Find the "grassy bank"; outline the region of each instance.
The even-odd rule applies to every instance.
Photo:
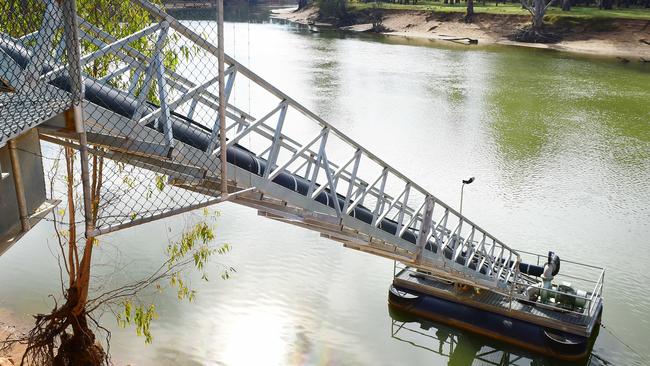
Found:
[[[547,16],[591,19],[631,19],[646,20],[650,21],[650,9],[637,8],[606,10],[601,10],[596,7],[574,7],[569,11],[563,11],[558,7],[551,7],[547,12]],[[370,2],[366,3],[357,1],[349,1],[348,8],[351,11],[359,11],[376,7],[380,9],[409,10],[431,11],[441,13],[464,13],[466,10],[466,3],[445,5],[441,2],[428,1],[418,1],[417,5],[391,3],[383,2]],[[529,13],[519,5],[510,3],[504,4],[500,2],[498,6],[493,2],[488,2],[484,5],[479,1],[475,1],[474,10],[477,13],[493,14],[516,15],[529,15]]]

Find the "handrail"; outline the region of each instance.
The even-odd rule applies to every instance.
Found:
[[[587,267],[600,270],[604,269],[605,267],[598,266],[590,264],[573,261],[564,259],[562,259],[563,264],[564,263],[568,263]],[[547,255],[538,253],[536,253],[524,250],[518,249],[517,251],[522,254],[526,254],[539,257],[540,258],[547,258]]]
[[[377,229],[387,231],[383,226],[385,220],[394,224],[396,239],[386,239],[393,243],[400,243],[407,232],[419,232],[418,228],[433,224],[432,234],[439,256],[446,262],[464,270],[467,278],[480,278],[485,283],[493,283],[502,289],[506,288],[522,258],[519,253],[461,214],[330,124],[229,56],[225,57],[231,72],[228,82],[231,87],[236,75],[242,75],[278,99],[280,104],[261,119],[246,115],[237,116],[239,109],[228,103],[228,97],[218,100],[208,89],[216,79],[205,75],[205,80],[190,80],[172,70],[165,70],[161,57],[169,28],[188,39],[211,56],[218,53],[218,48],[147,0],[134,0],[154,17],[154,22],[140,30],[119,39],[82,19],[78,21],[87,31],[82,31],[82,36],[98,48],[78,57],[81,64],[108,55],[117,56],[121,63],[96,83],[109,83],[112,77],[120,77],[129,70],[133,71],[130,84],[135,86],[143,75],[144,81],[138,94],[130,87],[118,91],[135,100],[135,112],[131,119],[139,120],[141,125],[152,120],[162,124],[170,155],[175,141],[169,115],[173,110],[191,103],[190,116],[198,102],[212,110],[223,102],[227,107],[229,120],[234,121],[230,127],[239,126],[227,146],[231,147],[246,135],[262,136],[263,149],[269,141],[267,167],[262,178],[266,180],[284,171],[291,162],[283,164],[276,161],[280,152],[291,151],[297,163],[307,161],[310,178],[308,198],[315,200],[319,194],[326,192],[337,195],[336,187],[347,190],[346,202],[340,207],[337,198],[333,202],[336,215],[342,224],[345,220],[355,226],[348,216],[368,196],[374,197],[368,208],[373,214],[371,233]],[[282,133],[281,121],[276,126],[269,126],[267,120],[280,110],[282,122],[288,107],[297,111],[321,128],[320,147],[317,152],[309,146],[318,142],[319,136],[306,146]],[[332,136],[354,150],[354,155],[344,164],[339,165],[329,161],[326,156],[333,150],[326,151],[327,136]],[[376,164],[382,173],[372,185],[357,175],[357,166],[362,158],[373,169]],[[153,34],[158,33],[152,54],[146,56],[128,44]],[[151,110],[145,108],[148,91],[157,84],[160,103]],[[425,224],[422,197],[433,204]],[[475,231],[482,235],[481,250],[470,249],[480,244],[473,241]],[[62,62],[40,77],[47,78],[63,67]],[[318,174],[326,173],[327,184],[317,183]],[[478,267],[465,270],[474,257]],[[465,263],[456,263],[461,254],[466,259]],[[487,272],[482,271],[484,262],[490,267]],[[484,250],[486,241],[490,246],[489,253]],[[451,258],[447,258],[447,247],[452,251]],[[169,85],[170,92],[166,92],[165,85]],[[438,214],[444,214],[437,223]],[[363,174],[371,175],[366,168]],[[350,172],[350,165],[354,162],[354,167]],[[304,202],[308,208],[312,202]],[[349,196],[354,189],[355,196]],[[426,231],[427,242],[430,236]],[[401,193],[396,192],[398,185]]]
[[[281,100],[286,101],[289,105],[302,114],[321,125],[321,127],[328,128],[331,133],[335,135],[343,141],[362,152],[366,157],[388,170],[392,175],[400,179],[425,196],[431,196],[435,203],[450,211],[454,215],[491,239],[503,248],[513,253],[518,259],[520,257],[516,250],[508,246],[482,228],[430,193],[420,185],[414,182],[371,152],[362,146],[304,106],[274,86],[251,70],[226,54],[225,61],[227,64],[236,66],[239,73],[243,75]],[[134,0],[138,3],[154,17],[169,23],[171,28],[191,40],[197,45],[213,55],[217,55],[217,47],[201,37],[201,36],[166,13],[155,5],[145,0]]]
[[[593,301],[596,296],[601,297],[601,295],[598,291],[602,291],[602,285],[604,281],[604,279],[605,269],[603,268],[601,272],[598,280],[591,295],[590,299],[590,303],[589,314],[591,314],[593,310],[592,308],[594,304]],[[600,290],[599,288],[600,285]]]

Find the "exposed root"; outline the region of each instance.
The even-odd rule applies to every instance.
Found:
[[[392,30],[382,24],[373,24],[372,28],[369,29],[368,32],[379,33],[391,32]]]
[[[546,32],[542,29],[536,29],[531,26],[526,26],[516,30],[510,38],[514,41],[530,43],[557,43],[561,41],[561,36],[555,33]]]
[[[94,334],[88,325],[89,317],[84,311],[77,315],[73,311],[78,298],[70,295],[76,291],[68,291],[68,300],[63,306],[54,308],[50,314],[39,314],[35,316],[35,325],[27,334],[19,338],[8,339],[2,342],[2,348],[9,348],[18,343],[27,344],[24,355],[20,361],[20,365],[67,366],[94,366],[107,365],[109,360],[101,345],[97,342]]]

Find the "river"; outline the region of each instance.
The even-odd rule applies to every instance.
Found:
[[[237,9],[226,24],[226,51],[446,202],[458,206],[461,180],[474,175],[477,181],[465,188],[463,213],[514,248],[538,252],[554,250],[563,258],[606,266],[603,324],[589,364],[643,365],[650,359],[650,206],[650,67],[540,50],[485,46],[471,47],[400,38],[347,34],[336,32],[311,33],[303,27],[268,19],[268,12],[256,12],[252,23]],[[173,290],[154,296],[159,316],[152,325],[154,343],[146,345],[133,328],[119,329],[111,313],[102,318],[112,332],[111,348],[116,364],[151,365],[443,365],[499,364],[552,365],[554,361],[440,325],[410,319],[401,327],[403,318],[390,314],[387,299],[394,262],[345,248],[314,233],[257,216],[253,209],[226,203],[218,206],[217,243],[230,243],[232,251],[214,261],[237,269],[229,280],[220,280],[218,267],[210,271],[210,282],[192,281],[198,297],[192,304],[178,301]],[[29,314],[52,309],[52,301],[45,295],[60,293],[51,222],[44,221],[0,258],[0,307],[13,311],[20,320],[29,321]],[[159,265],[168,239],[176,237],[192,214],[118,232],[100,240],[97,262],[98,273],[118,273],[126,279],[136,279]],[[190,26],[200,27],[205,21],[181,12]]]

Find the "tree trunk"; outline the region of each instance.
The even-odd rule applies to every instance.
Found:
[[[544,0],[536,0],[534,1],[533,12],[533,29],[537,30],[538,31],[542,29],[543,25],[543,20],[545,12],[545,5],[546,5]]]
[[[470,21],[474,14],[474,0],[467,0],[467,7],[466,18],[465,16],[466,21]]]
[[[306,7],[308,3],[307,0],[298,0],[298,10],[302,9]]]
[[[338,10],[339,18],[345,16],[346,12],[347,12],[345,0],[338,0]]]
[[[570,11],[571,9],[571,0],[562,0],[562,10],[565,11]]]

